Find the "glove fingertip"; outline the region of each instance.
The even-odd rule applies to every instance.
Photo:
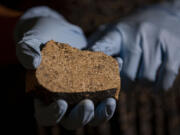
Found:
[[[114,113],[116,106],[116,100],[112,98],[108,98],[106,101],[106,113],[107,119],[110,119]]]
[[[86,111],[93,111],[94,109],[94,104],[90,99],[86,99],[82,101],[78,104],[81,105],[82,108]]]
[[[36,56],[38,57],[34,57],[32,65],[32,68],[35,69],[40,65],[41,61],[41,56]]]
[[[109,98],[105,99],[100,105],[99,104],[95,111],[95,116],[93,120],[89,123],[89,125],[94,126],[96,126],[106,121],[107,121],[112,118],[113,115],[115,111],[116,105],[116,100],[113,98]]]
[[[178,71],[172,70],[173,69],[168,69],[164,67],[164,68],[161,69],[158,77],[156,85],[158,89],[161,89],[166,91],[170,89],[172,86],[173,88],[173,84],[178,74]]]
[[[66,112],[68,108],[68,103],[64,100],[60,99],[56,101],[57,105],[59,109],[60,113],[64,115]]]
[[[66,129],[70,130],[74,130],[78,128],[82,127],[88,123],[94,116],[94,105],[92,101],[88,99],[84,99],[86,100],[83,100],[77,105],[73,108],[68,116],[63,118],[61,122],[60,120],[61,125]]]
[[[119,73],[122,69],[123,63],[123,61],[120,57],[116,57],[116,59],[118,63],[119,69]]]
[[[174,73],[168,72],[170,73],[166,73],[166,74],[162,80],[162,88],[165,90],[167,90],[173,86],[173,83],[176,77],[176,74]]]

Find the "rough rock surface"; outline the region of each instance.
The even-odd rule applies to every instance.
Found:
[[[40,66],[34,71],[28,71],[26,81],[26,91],[29,92],[35,93],[35,95],[43,100],[48,103],[59,98],[67,100],[69,104],[74,104],[85,98],[91,99],[95,102],[100,101],[107,97],[114,97],[118,100],[120,89],[120,80],[118,64],[116,60],[112,57],[105,54],[101,52],[93,52],[86,50],[82,51],[78,49],[72,47],[66,44],[61,43],[57,43],[53,41],[49,41],[41,51],[42,56],[42,60]]]

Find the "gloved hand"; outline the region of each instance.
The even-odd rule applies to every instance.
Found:
[[[82,100],[79,104],[75,106],[67,116],[64,116],[68,108],[68,103],[64,100],[60,99],[53,103],[48,106],[46,105],[44,105],[44,103],[37,99],[35,99],[35,116],[38,122],[41,126],[52,126],[58,123],[60,123],[64,128],[72,130],[79,128],[87,124],[91,125],[92,126],[96,126],[108,120],[113,116],[116,106],[116,102],[114,98],[108,98],[103,101],[95,108],[93,103],[92,101],[88,99]]]
[[[89,48],[95,51],[101,51],[109,55],[115,56],[116,58],[120,59],[121,65],[123,61],[121,75],[133,81],[136,79],[142,79],[147,80],[152,82],[156,82],[157,86],[166,90],[172,86],[173,82],[177,76],[180,65],[180,16],[180,1],[176,1],[173,3],[165,3],[158,5],[156,5],[139,10],[138,12],[113,24],[101,26],[98,31],[93,34],[89,39]]]
[[[27,11],[23,15],[19,20],[16,26],[14,35],[16,43],[17,43],[16,48],[16,54],[18,59],[25,68],[29,69],[33,69],[37,68],[41,61],[41,57],[40,50],[43,45],[48,41],[50,40],[54,40],[58,42],[68,43],[69,44],[73,47],[75,47],[79,49],[86,47],[86,39],[82,31],[79,27],[72,24],[71,24],[65,20],[65,18],[53,10],[47,7],[43,6],[42,7],[38,7],[32,8]]]
[[[37,68],[41,61],[41,55],[40,50],[43,45],[49,40],[54,40],[58,42],[68,43],[73,47],[80,49],[86,47],[86,39],[81,29],[78,27],[66,21],[61,15],[47,7],[36,7],[31,9],[24,13],[24,14],[20,19],[15,30],[15,40],[17,44],[16,49],[16,53],[19,60],[25,68],[29,69],[33,69]],[[82,101],[72,109],[70,113],[64,116],[68,108],[68,103],[64,100],[60,99],[47,106],[43,104],[40,100],[36,99],[34,101],[35,112],[35,116],[39,124],[43,126],[52,126],[57,123],[59,123],[63,126],[68,129],[75,129],[81,127],[90,122],[91,125],[97,125],[101,123],[110,119],[113,115],[116,107],[116,103],[115,99],[111,98],[107,98],[98,105],[95,109],[92,101],[88,99]]]

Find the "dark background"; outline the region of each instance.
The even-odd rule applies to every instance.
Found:
[[[24,11],[34,6],[43,5],[47,5],[52,8],[56,10],[60,13],[64,15],[66,19],[67,19],[74,24],[78,25],[84,29],[85,33],[89,33],[93,31],[101,24],[108,23],[115,20],[120,18],[126,16],[131,13],[136,9],[143,6],[146,6],[162,2],[168,0],[14,0],[1,0],[0,4],[1,3],[7,7],[20,11]]]
[[[174,84],[173,88],[167,92],[159,90],[158,92],[153,90],[153,84],[142,84],[137,81],[134,83],[127,83],[121,90],[120,100],[118,102],[118,106],[115,115],[110,121],[95,128],[87,126],[84,127],[75,131],[67,131],[60,126],[44,128],[37,125],[34,116],[33,102],[31,97],[25,93],[25,74],[26,70],[19,64],[15,56],[15,46],[12,39],[12,31],[18,17],[6,15],[0,18],[1,29],[0,36],[0,64],[1,86],[2,103],[6,106],[2,109],[5,114],[2,115],[3,123],[7,128],[4,134],[11,134],[34,135],[38,134],[49,135],[64,135],[68,134],[75,135],[90,135],[94,134],[103,135],[109,135],[113,134],[122,135],[180,135],[180,80],[180,74]],[[138,7],[151,5],[152,4],[161,2],[164,0],[38,0],[18,0],[14,1],[10,0],[5,0],[0,2],[4,6],[14,10],[18,11],[17,16],[18,16],[26,10],[31,7],[39,5],[47,5],[61,13],[71,22],[82,27],[87,36],[94,31],[99,25],[110,22],[128,15],[135,11]],[[1,9],[0,13],[2,13]]]

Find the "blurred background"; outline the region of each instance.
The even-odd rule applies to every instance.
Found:
[[[1,0],[0,3],[0,64],[1,83],[2,95],[6,95],[4,103],[7,104],[5,110],[7,126],[9,130],[6,130],[6,134],[10,134],[37,135],[81,135],[154,135],[180,135],[180,75],[178,75],[173,87],[167,92],[159,90],[160,91],[155,91],[152,89],[152,85],[143,85],[137,81],[129,84],[121,89],[120,99],[114,117],[108,122],[98,126],[99,127],[91,127],[87,126],[81,129],[74,131],[68,131],[59,126],[45,128],[38,126],[33,115],[34,114],[32,98],[28,95],[25,94],[25,70],[18,62],[15,55],[15,45],[12,38],[13,36],[13,30],[17,20],[25,10],[34,6],[41,5],[47,5],[63,14],[67,20],[74,24],[78,25],[83,28],[84,31],[87,36],[97,29],[98,26],[102,24],[111,22],[129,15],[138,8],[143,6],[147,6],[165,1],[166,0],[37,0],[18,0],[14,1],[10,0]]]

